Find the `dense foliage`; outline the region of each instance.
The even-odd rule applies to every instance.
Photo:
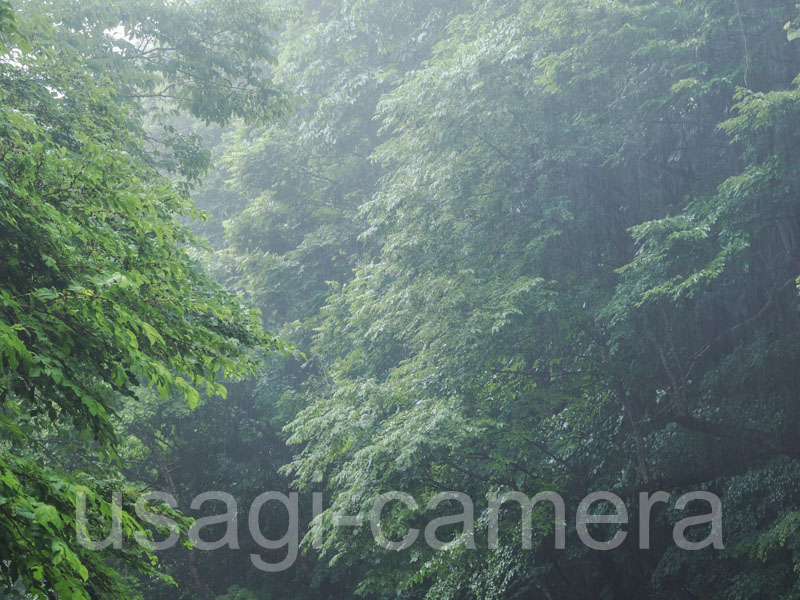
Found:
[[[2,452],[0,459],[0,576],[5,587],[23,589],[34,598],[128,598],[127,584],[117,573],[121,561],[146,574],[170,578],[154,568],[156,558],[139,544],[120,548],[107,556],[89,550],[76,539],[76,508],[81,501],[92,506],[88,532],[96,538],[104,518],[112,517],[111,490],[127,490],[121,522],[127,540],[146,530],[132,514],[135,484],[122,481],[114,464],[121,442],[115,430],[119,413],[136,400],[140,385],[155,387],[163,398],[176,394],[195,407],[201,394],[226,395],[219,378],[253,374],[258,358],[254,352],[274,344],[261,329],[258,314],[209,279],[190,249],[196,245],[192,233],[176,219],[195,212],[179,182],[173,183],[158,172],[168,151],[182,148],[165,141],[158,155],[147,151],[140,106],[128,99],[142,65],[112,70],[103,60],[126,60],[126,53],[98,47],[111,41],[90,34],[121,22],[119,10],[93,14],[99,7],[82,6],[89,13],[76,13],[74,3],[49,3],[45,13],[37,7],[17,21],[8,4],[2,3],[5,59],[0,66],[0,336]],[[244,114],[250,90],[210,99],[199,84],[178,80],[163,57],[158,69],[145,69],[149,76],[191,96],[200,93],[214,105],[188,104],[195,114],[210,119],[227,119],[228,111]],[[167,28],[140,33],[142,22],[134,21],[137,39],[192,35]],[[175,168],[192,177],[198,166],[175,153]],[[126,47],[127,31],[113,39]],[[184,28],[186,15],[174,14]],[[203,58],[192,48],[194,62]],[[149,12],[151,2],[137,8]]]
[[[800,161],[800,10],[794,0],[618,0],[358,1],[310,0],[279,9],[248,0],[229,3],[130,1],[113,4],[60,0],[42,7],[22,2],[24,19],[0,3],[4,51],[1,111],[2,269],[3,444],[0,504],[1,563],[7,584],[44,597],[120,597],[129,582],[143,598],[300,599],[800,598]],[[173,550],[159,554],[158,572],[174,577],[181,591],[160,583],[134,550],[92,553],[70,542],[76,486],[89,488],[106,518],[112,486],[168,490],[189,517],[223,514],[222,504],[185,510],[200,491],[225,490],[238,501],[239,548]],[[438,492],[460,490],[475,499],[475,540],[442,527],[443,551],[422,544],[394,553],[376,545],[369,527],[337,528],[336,515],[368,515],[374,500],[391,489],[412,494],[421,509],[387,506],[382,529],[394,540],[459,507],[423,508]],[[291,570],[265,574],[252,566],[252,552],[280,561],[287,549],[260,549],[247,534],[247,505],[266,490],[301,491],[301,554]],[[488,550],[487,493],[559,491],[567,503],[566,550],[555,550],[553,511],[544,504],[535,510],[533,548],[523,549],[519,509],[502,510],[499,549]],[[613,491],[627,503],[628,541],[612,552],[592,551],[579,541],[574,516],[580,499],[597,490]],[[672,542],[673,524],[705,507],[675,508],[676,497],[696,489],[715,493],[724,507],[724,549],[681,550]],[[276,343],[258,329],[264,325],[299,351],[268,357],[253,379],[222,384],[218,377],[243,375],[255,365],[250,349]],[[673,496],[651,510],[649,550],[638,549],[640,493],[658,490]],[[276,510],[261,520],[266,532],[286,532],[286,515]],[[313,519],[310,494],[324,491],[325,511]],[[205,223],[189,222],[195,205],[211,216]],[[204,539],[221,539],[225,527],[207,526]],[[190,229],[211,243],[198,253]],[[267,34],[280,27],[274,59]],[[115,456],[120,472],[95,457]],[[696,527],[688,537],[703,540],[708,528]],[[237,296],[222,294],[206,271]]]

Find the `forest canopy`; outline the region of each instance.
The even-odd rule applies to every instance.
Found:
[[[800,9],[795,0],[436,0],[175,0],[0,0],[0,598],[289,600],[349,598],[426,600],[799,598],[800,589]],[[586,529],[580,507],[587,496],[630,518]],[[104,539],[116,522],[125,541],[102,549],[85,541]],[[382,508],[380,534],[389,551],[367,524],[377,501]],[[611,550],[585,544],[587,532],[599,540],[626,539]],[[534,505],[493,505],[491,498],[542,499]],[[161,494],[145,516],[137,505],[148,491]],[[440,544],[420,543],[437,517]],[[414,529],[421,541],[403,548],[399,540]],[[155,548],[170,535],[182,542],[168,551]],[[362,524],[342,527],[343,514]]]

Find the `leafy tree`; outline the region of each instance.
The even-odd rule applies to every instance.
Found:
[[[601,3],[488,3],[454,20],[431,58],[382,98],[378,107],[387,141],[372,154],[388,173],[363,209],[369,220],[362,237],[380,242],[380,256],[364,258],[351,281],[330,298],[313,351],[329,358],[332,388],[299,413],[288,429],[302,450],[291,466],[300,484],[310,484],[316,472],[328,473],[334,504],[316,524],[329,556],[361,573],[359,590],[368,598],[424,594],[431,598],[508,597],[522,595],[638,597],[655,593],[709,597],[794,596],[792,516],[797,505],[794,387],[797,290],[795,157],[797,48],[775,27],[794,7],[789,3]],[[637,552],[633,544],[609,557],[578,549],[560,556],[545,535],[533,553],[520,552],[510,529],[507,552],[434,554],[420,548],[389,558],[373,545],[368,531],[353,537],[333,534],[332,514],[365,510],[380,492],[399,488],[424,501],[438,491],[457,488],[481,497],[490,489],[520,489],[530,494],[552,486],[573,504],[593,489],[614,489],[633,502],[639,490],[689,490],[702,486],[720,494],[727,509],[729,553]],[[677,513],[658,515],[659,536],[668,541]],[[748,576],[724,582],[732,569]],[[781,498],[767,508],[763,497]]]
[[[314,0],[281,11],[248,1],[229,3],[132,1],[113,5],[59,0],[42,7],[30,1],[18,28],[2,3],[3,61],[3,276],[5,469],[14,476],[0,506],[9,523],[8,582],[47,594],[66,576],[57,593],[99,597],[122,585],[97,554],[69,546],[60,554],[77,484],[92,489],[95,538],[110,513],[109,489],[122,481],[97,456],[117,454],[127,480],[164,487],[184,503],[201,489],[228,489],[242,506],[267,488],[326,492],[326,510],[313,520],[308,500],[300,507],[304,551],[293,570],[267,576],[250,567],[245,553],[259,551],[243,535],[241,551],[175,552],[160,563],[190,595],[203,598],[496,598],[794,598],[798,596],[798,319],[800,214],[797,203],[800,94],[797,3],[787,0],[617,1],[529,0],[440,3]],[[544,505],[533,512],[534,547],[525,551],[517,508],[500,512],[500,548],[488,551],[487,492],[555,490],[565,497],[569,515],[588,492],[613,489],[636,516],[640,492],[708,490],[723,498],[725,549],[685,552],[672,543],[672,527],[688,512],[660,504],[651,511],[651,550],[637,549],[638,522],[627,524],[628,541],[613,553],[588,550],[568,517],[567,550],[554,550],[553,511]],[[367,527],[346,532],[334,525],[336,514],[368,514],[373,501],[389,489],[411,493],[421,507],[442,490],[467,491],[478,509],[474,541],[444,527],[438,535],[454,542],[443,552],[419,544],[398,553],[377,547]],[[245,348],[275,342],[258,329],[258,315],[208,281],[200,262],[225,286],[261,308],[265,324],[305,353],[270,357],[252,380],[230,384],[224,400],[219,376],[247,374],[257,361]],[[412,510],[396,502],[386,508],[382,529],[394,540],[454,507]],[[139,589],[146,598],[172,598],[146,568]],[[129,578],[142,565],[128,548],[115,555]],[[212,217],[205,224],[190,223],[190,193]],[[197,252],[190,228],[209,238],[214,252]],[[274,59],[268,31],[285,18]],[[271,514],[268,525],[282,531],[286,519]]]
[[[128,487],[121,522],[128,545],[105,555],[88,549],[76,540],[76,508],[82,494],[95,507],[89,529],[95,535],[112,512],[109,491],[125,483],[114,476],[111,464],[82,473],[70,468],[70,455],[36,459],[48,449],[36,447],[36,439],[47,429],[73,440],[80,451],[105,460],[116,457],[119,442],[112,423],[120,408],[138,401],[133,389],[144,382],[165,397],[176,393],[195,407],[200,394],[225,395],[220,377],[240,377],[252,372],[259,359],[250,348],[268,348],[277,342],[262,331],[258,312],[225,293],[206,276],[190,249],[197,244],[192,233],[175,219],[196,214],[191,203],[149,160],[138,107],[124,95],[142,84],[129,79],[137,70],[117,71],[118,80],[110,79],[97,64],[118,59],[107,36],[95,34],[120,22],[120,7],[83,6],[89,13],[69,13],[78,21],[75,27],[56,18],[54,3],[14,24],[17,19],[4,2],[2,12],[6,57],[0,65],[0,215],[0,278],[0,325],[2,453],[0,466],[0,575],[6,588],[20,587],[33,597],[89,598],[130,597],[125,580],[116,574],[115,558],[148,575],[158,574],[153,553],[132,541],[132,536],[147,533],[131,512],[135,489]],[[237,89],[209,99],[196,77],[179,78],[180,68],[161,62],[162,70],[148,69],[184,94],[180,103],[204,118],[220,120],[250,110]],[[218,73],[249,85],[256,81],[248,67],[237,66],[229,57]],[[140,59],[158,38],[148,25],[137,29]],[[179,5],[168,5],[176,21],[180,18]],[[206,56],[209,72],[215,68],[215,58]],[[192,49],[193,61],[204,58]],[[198,30],[188,29],[184,42]]]

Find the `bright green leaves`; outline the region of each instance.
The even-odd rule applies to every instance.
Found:
[[[58,511],[54,506],[46,504],[39,503],[34,512],[34,520],[51,532],[63,530],[64,526],[64,522],[59,515]]]
[[[196,213],[184,192],[161,174],[166,163],[148,150],[137,95],[157,94],[163,85],[179,94],[178,105],[209,121],[224,122],[234,117],[265,119],[277,112],[281,98],[260,68],[270,55],[265,41],[274,22],[262,4],[245,0],[231,4],[135,2],[124,16],[119,7],[88,1],[81,4],[24,2],[18,31],[7,3],[0,3],[0,49],[4,54],[12,43],[24,50],[20,32],[36,30],[36,46],[30,54],[15,53],[14,60],[0,60],[0,382],[0,587],[22,584],[33,598],[129,598],[122,580],[106,563],[108,556],[79,547],[74,537],[76,474],[62,474],[87,460],[90,470],[114,471],[108,464],[90,465],[92,457],[117,455],[118,440],[111,417],[126,403],[136,402],[134,386],[145,383],[166,397],[175,394],[193,410],[204,393],[225,395],[221,380],[253,374],[261,355],[276,344],[261,328],[260,315],[211,281],[194,257],[195,237],[177,219]],[[115,555],[132,570],[155,576],[154,557],[137,546]],[[173,145],[178,161],[194,179],[206,167],[205,156]],[[107,518],[110,504],[98,496],[106,481],[83,477],[94,508]],[[132,46],[129,39],[111,39],[103,32],[121,24],[145,46]],[[123,533],[129,537],[142,529],[128,508],[123,515]],[[92,534],[102,531],[100,519],[92,518]],[[41,466],[57,462],[59,473]]]
[[[44,468],[32,461],[5,455],[0,459],[0,555],[6,563],[0,575],[4,587],[22,583],[28,595],[35,598],[48,598],[55,589],[61,598],[98,598],[103,596],[124,597],[126,593],[113,570],[105,564],[99,554],[74,542],[78,525],[76,509],[78,495],[84,498],[86,524],[94,537],[110,527],[112,505],[86,485],[75,483],[65,476]],[[121,512],[121,533],[131,541],[134,533],[143,531],[130,510],[134,496],[129,492],[124,495],[126,509]],[[140,555],[146,558],[137,568],[152,576],[160,576],[150,563],[153,557],[137,547],[117,553],[119,557],[135,566]],[[94,486],[98,483],[83,475],[84,483]]]
[[[3,370],[16,371],[21,365],[26,365],[30,364],[32,360],[32,356],[19,336],[19,330],[16,325],[11,327],[0,321],[0,358]],[[19,328],[24,327],[19,324]]]
[[[65,560],[71,569],[79,575],[83,582],[87,581],[89,576],[87,568],[81,563],[77,555],[62,541],[57,540],[52,543],[51,550],[53,554],[52,564],[57,567]]]
[[[14,173],[14,185],[7,197],[7,214],[26,218],[2,223],[16,232],[4,242],[7,260],[20,265],[20,276],[8,275],[16,293],[5,295],[5,322],[1,331],[6,341],[2,350],[6,364],[16,369],[32,356],[60,357],[59,364],[38,371],[66,393],[92,398],[93,392],[76,392],[83,384],[70,380],[71,373],[84,378],[85,367],[75,367],[88,359],[97,374],[106,373],[105,359],[124,364],[137,375],[151,380],[167,394],[174,388],[171,372],[190,372],[198,385],[212,384],[220,370],[231,376],[251,368],[228,357],[239,352],[239,340],[209,324],[217,322],[223,330],[231,320],[240,319],[243,338],[256,344],[267,340],[258,331],[256,313],[246,314],[237,301],[231,301],[206,280],[195,263],[175,244],[192,242],[189,233],[173,221],[173,214],[183,211],[183,202],[170,191],[167,183],[155,177],[149,190],[145,185],[146,168],[132,161],[121,148],[115,151],[107,138],[105,152],[101,158],[94,143],[77,129],[81,142],[77,153],[57,144],[46,150],[40,141],[32,152],[41,166],[32,163],[23,142],[12,145],[4,163],[5,173]],[[199,348],[226,348],[220,355],[214,353],[213,371],[206,371],[203,359],[186,354],[189,338]],[[43,276],[36,279],[34,287],[26,290],[23,264],[41,265]],[[121,388],[128,378],[118,365],[101,377]],[[94,406],[87,405],[93,418],[103,413]],[[47,249],[36,256],[28,254],[32,247]],[[127,144],[124,131],[120,133],[119,145]],[[52,190],[43,196],[35,190],[42,188]],[[92,340],[91,351],[81,341]]]
[[[162,346],[162,347],[166,345],[164,338],[149,324],[144,321],[140,322],[141,327],[149,342],[152,347],[158,345]]]
[[[631,596],[779,597],[769,586],[794,581],[797,491],[795,470],[771,471],[769,448],[684,428],[680,415],[796,438],[797,291],[798,106],[795,45],[779,31],[792,1],[639,2],[527,0],[523,2],[315,1],[285,29],[278,63],[270,63],[271,14],[260,2],[54,1],[42,10],[36,29],[79,49],[62,64],[45,53],[28,78],[4,62],[0,187],[0,347],[5,404],[0,419],[15,452],[34,425],[47,419],[75,444],[94,436],[117,450],[109,423],[116,412],[128,442],[121,452],[162,478],[175,463],[187,474],[173,476],[182,494],[199,480],[249,493],[260,486],[267,462],[272,483],[291,475],[307,490],[325,489],[332,506],[309,529],[326,539],[309,579],[377,598],[466,598],[620,596],[612,570],[638,564],[639,555],[624,551],[602,563],[578,546],[569,555],[569,581],[543,541],[551,524],[537,521],[537,548],[529,553],[507,544],[496,553],[380,553],[364,532],[333,536],[333,514],[363,510],[379,493],[398,488],[424,500],[440,489],[461,489],[481,498],[490,489],[563,490],[570,503],[591,489],[615,489],[635,495],[645,479],[642,463],[665,489],[727,486],[726,515],[742,553],[696,561],[653,550]],[[162,120],[165,95],[203,121],[262,120],[281,111],[282,96],[263,75],[267,68],[302,103],[286,121],[226,131],[212,153],[223,164],[201,196],[219,252],[209,261],[219,278],[263,308],[266,320],[309,350],[309,361],[272,360],[256,386],[231,387],[235,402],[215,403],[226,391],[221,376],[251,373],[257,362],[245,348],[272,342],[257,327],[261,317],[212,285],[197,264],[192,235],[174,220],[195,213],[185,197],[211,160],[197,136]],[[17,468],[1,475],[0,508],[21,497],[18,515],[44,552],[19,568],[31,590],[57,585],[62,596],[122,597],[92,588],[103,564],[55,539],[71,526],[62,500]],[[135,96],[145,96],[165,147],[154,155],[144,149]],[[95,539],[106,529],[114,510],[96,493],[90,501]],[[418,514],[389,513],[386,526],[397,534]],[[502,519],[503,538],[518,542],[518,519]],[[11,539],[15,560],[29,551],[25,535]],[[207,571],[213,581],[232,564],[222,560]],[[212,468],[192,461],[200,454],[216,457]],[[729,571],[747,572],[747,581],[727,582]],[[286,423],[294,458],[277,431]],[[653,530],[669,536],[665,516]],[[175,186],[155,171],[183,178]]]
[[[197,407],[199,400],[199,393],[187,382],[182,377],[177,377],[174,381],[175,387],[183,393],[191,409],[193,409]]]

